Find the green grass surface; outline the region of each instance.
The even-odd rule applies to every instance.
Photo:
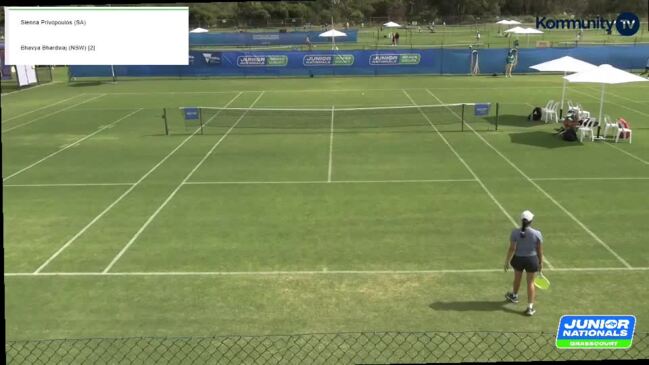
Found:
[[[648,329],[649,254],[646,249],[649,178],[649,86],[640,83],[607,87],[605,113],[627,119],[633,127],[633,144],[602,142],[567,143],[552,135],[556,126],[526,121],[532,107],[560,97],[561,77],[533,75],[512,77],[402,77],[286,79],[132,80],[113,83],[53,84],[2,96],[2,118],[6,333],[9,340],[84,337],[249,335],[355,331],[555,331],[562,314],[635,314],[640,332]],[[512,274],[500,272],[510,230],[524,208],[536,213],[535,225],[544,233],[552,289],[538,293],[537,315],[531,319],[521,315],[524,305],[503,304],[503,293],[510,289]],[[172,135],[163,135],[162,109],[185,106],[248,107],[334,108],[472,102],[500,102],[500,125],[496,132],[493,118],[471,119],[462,133],[456,115],[445,109],[416,109],[397,113],[335,111],[333,134],[330,112],[223,112],[202,136],[185,127],[178,114],[169,119]],[[595,85],[569,86],[568,97],[597,115],[600,88]],[[425,114],[440,132],[428,125]]]

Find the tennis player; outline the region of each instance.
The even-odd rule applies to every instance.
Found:
[[[530,317],[536,312],[534,308],[535,292],[534,280],[537,272],[541,271],[543,262],[542,236],[541,232],[530,227],[534,216],[530,211],[526,210],[521,215],[521,229],[517,228],[512,231],[510,237],[510,246],[507,252],[504,268],[507,272],[511,263],[514,270],[513,292],[507,292],[505,296],[507,300],[513,303],[518,303],[518,293],[522,279],[523,271],[526,271],[528,306],[524,313]]]
[[[513,51],[510,50],[506,58],[505,77],[512,77],[512,72],[514,65],[515,55],[514,57]]]

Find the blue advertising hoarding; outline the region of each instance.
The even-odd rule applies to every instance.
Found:
[[[116,77],[144,77],[148,76],[169,77],[244,76],[299,76],[322,75],[379,75],[402,74],[469,74],[471,66],[471,49],[420,49],[419,50],[323,51],[302,52],[298,51],[261,51],[257,52],[225,51],[218,52],[190,51],[188,66],[114,66]],[[649,53],[649,45],[603,46],[565,48],[521,49],[517,65],[513,72],[537,72],[528,66],[568,55],[597,65],[606,63],[622,69],[644,69]],[[503,73],[508,49],[481,49],[480,54],[480,69],[483,74]],[[110,66],[70,66],[71,77],[111,77]]]

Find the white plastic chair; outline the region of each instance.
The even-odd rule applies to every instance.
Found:
[[[614,136],[619,134],[619,127],[617,122],[616,121],[612,121],[611,117],[608,115],[604,115],[604,127],[603,136],[604,138],[608,137],[609,131],[610,130],[612,130]]]
[[[589,136],[591,141],[594,141],[594,130],[597,124],[595,120],[593,119],[588,119],[586,120],[585,120],[584,124],[578,128],[579,138],[580,136],[580,142],[583,142],[583,139],[587,136]]]
[[[543,110],[544,118],[545,123],[548,123],[548,121],[553,121],[557,123],[558,123],[558,116],[559,102],[553,102],[552,105],[551,105]]]
[[[582,105],[581,104],[577,104],[577,108],[579,111],[580,120],[581,119],[586,118],[590,118],[590,112],[583,109]]]
[[[547,111],[551,109],[554,103],[554,100],[549,100],[546,104],[542,109],[542,114],[545,121],[545,116]]]
[[[569,99],[567,103],[568,105],[568,110],[578,109],[577,104],[572,104],[574,103],[570,100]]]
[[[631,144],[632,140],[632,130],[629,128],[623,127],[625,126],[618,121],[618,130],[616,134],[615,142],[617,143],[619,140],[621,135],[623,135],[622,139],[628,139]],[[626,136],[628,133],[628,138]]]

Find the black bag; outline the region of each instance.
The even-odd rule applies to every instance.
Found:
[[[565,141],[577,141],[578,139],[576,131],[574,128],[569,128],[563,132],[562,137]]]
[[[532,112],[528,117],[528,120],[535,121],[540,121],[542,117],[542,109],[539,107],[535,107]]]

